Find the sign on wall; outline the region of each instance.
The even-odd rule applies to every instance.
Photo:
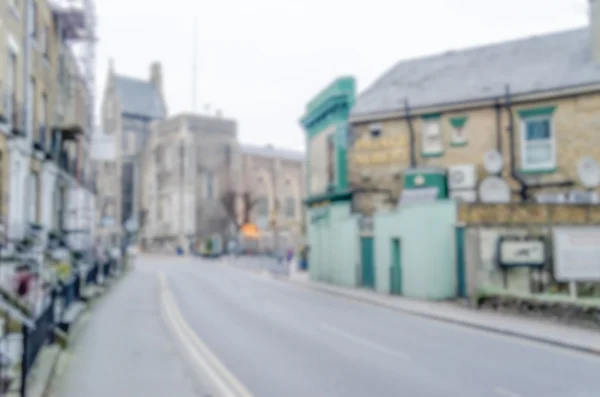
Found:
[[[553,228],[554,246],[554,275],[557,280],[562,281],[595,281],[600,280],[600,227],[575,227],[566,226]]]
[[[544,238],[520,238],[500,237],[498,244],[498,264],[502,267],[541,267],[545,265],[546,261],[546,245]]]
[[[378,138],[362,137],[355,142],[352,148],[351,157],[354,164],[359,165],[379,165],[405,161],[408,155],[408,141],[405,135],[393,136],[388,137],[384,136]]]

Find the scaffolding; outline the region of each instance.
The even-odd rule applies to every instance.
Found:
[[[97,39],[96,32],[97,24],[94,0],[48,0],[49,4],[54,16],[60,37],[71,50],[76,57],[79,72],[79,76],[68,76],[82,79],[86,99],[85,112],[87,117],[85,126],[84,141],[88,155],[78,152],[78,158],[86,163],[80,163],[80,170],[78,170],[78,179],[80,183],[88,185],[87,189],[93,192],[95,183],[93,179],[89,153],[91,142],[91,135],[95,129],[96,85],[96,45]],[[89,203],[82,202],[76,216],[76,223],[80,225],[80,216],[85,216],[88,227],[88,248],[92,246],[93,238],[94,208],[92,194]]]

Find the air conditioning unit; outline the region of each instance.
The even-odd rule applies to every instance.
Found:
[[[473,164],[469,164],[465,165],[460,165],[449,167],[448,174],[448,185],[450,190],[471,190],[476,188],[477,177],[476,170],[476,166]]]

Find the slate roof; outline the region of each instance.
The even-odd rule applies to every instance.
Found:
[[[131,115],[156,119],[161,119],[166,116],[159,93],[151,82],[145,80],[119,75],[115,75],[115,84],[121,106],[122,113]]]
[[[593,62],[590,41],[590,29],[586,27],[522,39],[408,60],[400,61],[360,95],[351,112],[351,118],[401,111],[407,98],[412,108],[422,108],[478,100],[493,99],[504,95],[506,83],[510,85],[510,92],[515,95],[554,90],[600,83],[600,65]]]
[[[265,146],[251,145],[243,144],[241,148],[242,153],[248,155],[264,157],[273,158],[277,158],[294,161],[304,161],[305,157],[304,152],[285,149],[274,148],[273,146],[267,145]]]

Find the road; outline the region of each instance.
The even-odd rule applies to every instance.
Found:
[[[158,342],[165,337],[163,326],[158,322],[157,306],[165,299],[163,284],[168,286],[178,310],[189,326],[189,330],[249,392],[238,397],[401,397],[590,397],[600,395],[600,358],[404,314],[326,294],[210,261],[182,258],[142,258],[135,270],[113,295],[109,295],[99,314],[94,313],[87,340],[96,346],[81,350],[78,366],[70,378],[78,389],[62,396],[127,395],[163,396],[167,395],[198,396],[225,397],[208,384],[213,379],[204,372],[199,382],[203,393],[181,389],[177,380],[189,382],[181,363],[186,351],[194,350],[193,344],[186,345],[178,356],[172,347],[179,340],[173,332],[168,333],[172,341]],[[133,328],[122,341],[107,345],[100,332],[107,317]],[[103,378],[103,393],[86,394],[85,382],[99,385]],[[172,392],[165,394],[158,375],[162,370]],[[108,361],[111,356],[117,375],[107,371]],[[132,301],[140,316],[133,316]],[[191,370],[194,360],[185,360]],[[146,386],[136,386],[136,382],[146,382]],[[97,383],[89,373],[96,373]],[[108,340],[119,338],[115,333]]]
[[[305,397],[309,396],[338,397],[392,397],[396,396],[427,397],[459,396],[464,397],[589,397],[600,395],[600,358],[531,343],[403,314],[318,292],[213,263],[203,263],[197,260],[184,261],[167,269],[165,273],[181,311],[193,330],[229,370],[256,397]]]

